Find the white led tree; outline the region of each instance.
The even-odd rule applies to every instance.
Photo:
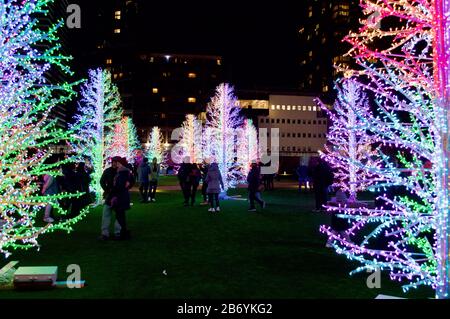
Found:
[[[367,98],[358,82],[353,79],[347,79],[341,84],[337,84],[338,97],[331,111],[326,105],[319,101],[320,107],[327,113],[332,124],[327,135],[327,142],[321,155],[334,169],[335,183],[333,185],[348,193],[351,201],[356,200],[358,192],[366,190],[371,185],[376,184],[378,175],[374,172],[382,164],[377,152],[372,145],[373,141],[372,137],[367,133],[364,121],[360,120],[362,115],[371,114]]]
[[[100,184],[100,179],[105,168],[108,157],[107,150],[111,149],[111,145],[113,141],[113,132],[116,126],[121,121],[122,113],[120,95],[117,86],[112,83],[110,71],[97,69],[89,71],[89,79],[83,86],[81,90],[82,99],[79,103],[78,111],[75,117],[75,122],[74,127],[78,127],[76,137],[76,141],[72,143],[72,147],[75,152],[90,162],[93,170],[91,186],[95,193],[98,204],[102,199],[103,191]]]
[[[242,173],[241,168],[237,160],[237,134],[238,128],[242,126],[243,121],[237,99],[234,95],[233,88],[228,84],[220,84],[216,90],[216,94],[208,105],[207,110],[203,152],[205,157],[211,158],[218,163],[223,179],[225,191],[236,186],[238,181],[242,180]]]
[[[245,119],[242,126],[238,129],[237,146],[237,154],[238,162],[241,167],[242,174],[244,178],[244,182],[246,182],[246,177],[249,173],[251,162],[257,162],[260,160],[259,153],[258,133],[253,123],[253,121],[249,119]]]
[[[46,174],[56,176],[61,165],[73,159],[62,161],[48,161],[51,155],[50,149],[53,145],[68,142],[74,131],[59,129],[57,123],[50,115],[55,106],[66,103],[72,99],[75,94],[73,87],[76,83],[49,83],[46,79],[46,74],[51,70],[58,69],[69,75],[73,75],[66,63],[71,59],[60,53],[60,46],[57,32],[62,23],[55,24],[47,28],[42,26],[37,17],[48,13],[48,6],[52,1],[31,0],[27,1],[3,0],[0,4],[0,166],[0,252],[8,256],[12,250],[19,248],[26,249],[39,246],[37,240],[40,235],[53,230],[61,229],[72,231],[71,225],[84,216],[88,210],[83,210],[77,218],[43,224],[38,220],[38,216],[47,205],[51,205],[58,216],[65,216],[69,213],[58,204],[61,199],[79,196],[74,194],[41,195],[39,180]]]
[[[196,115],[186,115],[186,120],[183,122],[180,135],[180,140],[179,144],[182,150],[182,154],[181,158],[189,156],[192,163],[200,163],[203,159],[202,150],[202,142],[203,144],[202,136],[203,130],[201,121],[197,119]]]

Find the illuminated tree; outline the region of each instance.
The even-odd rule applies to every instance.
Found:
[[[355,272],[380,268],[389,270],[392,279],[409,282],[404,286],[405,290],[423,285],[435,288],[437,298],[448,298],[449,280],[449,260],[448,239],[449,235],[448,196],[448,130],[450,41],[449,32],[450,0],[363,0],[361,5],[367,18],[358,33],[352,33],[345,39],[354,47],[348,52],[361,68],[356,69],[342,68],[347,77],[359,77],[360,86],[372,95],[373,113],[363,112],[361,119],[374,141],[380,143],[385,151],[379,155],[383,158],[383,168],[368,170],[380,176],[380,181],[370,188],[381,192],[377,200],[383,203],[374,208],[330,208],[351,221],[351,226],[345,233],[349,236],[355,236],[353,243],[323,225],[322,229],[333,241],[337,252],[363,264]],[[378,247],[372,243],[382,236],[387,243],[386,247]],[[394,187],[401,188],[404,194],[397,195],[386,192]],[[356,238],[357,233],[364,236],[360,241]],[[396,155],[392,156],[392,150],[396,150]]]
[[[180,143],[182,150],[182,159],[186,156],[190,157],[192,163],[199,163],[203,160],[202,151],[202,125],[201,121],[197,119],[196,115],[187,115],[185,120],[182,125]]]
[[[336,183],[333,185],[344,191],[348,192],[352,201],[356,199],[357,192],[366,190],[371,185],[377,182],[377,176],[374,172],[381,164],[381,160],[378,159],[377,151],[373,149],[371,136],[367,134],[363,121],[360,120],[360,116],[371,114],[367,98],[363,92],[358,82],[354,80],[345,80],[342,85],[337,85],[338,97],[332,111],[324,104],[319,101],[320,106],[328,115],[332,123],[327,138],[328,143],[321,155],[334,169],[334,174]]]
[[[244,119],[242,127],[238,131],[237,146],[238,162],[241,167],[243,177],[247,176],[249,172],[251,163],[259,161],[259,152],[258,133],[254,125],[253,126],[253,121],[249,119]],[[244,180],[246,181],[246,177]]]
[[[126,117],[123,117],[121,121],[117,122],[114,127],[114,129],[109,135],[109,142],[108,147],[106,150],[106,158],[111,158],[115,156],[119,156],[128,159],[129,154],[128,135],[128,121]]]
[[[89,78],[88,82],[84,84],[81,90],[82,99],[79,103],[78,111],[75,117],[75,122],[74,127],[78,127],[76,136],[76,140],[72,143],[72,147],[75,153],[89,161],[93,169],[91,187],[94,190],[98,204],[102,199],[103,191],[100,184],[100,179],[105,168],[109,154],[107,152],[111,147],[113,132],[117,125],[121,121],[122,113],[120,95],[117,87],[112,82],[110,72],[105,70],[97,69],[89,71]]]
[[[61,199],[79,196],[78,194],[41,195],[39,181],[46,174],[56,176],[59,167],[72,159],[52,163],[48,160],[51,155],[50,147],[70,140],[73,131],[58,128],[57,121],[51,118],[50,113],[55,106],[66,103],[72,99],[75,94],[73,88],[76,83],[68,83],[50,84],[46,79],[47,71],[58,69],[69,75],[73,75],[66,63],[71,59],[60,53],[60,46],[57,32],[62,23],[55,24],[47,28],[43,28],[36,15],[48,13],[47,5],[52,2],[35,0],[23,1],[5,0],[0,2],[1,21],[0,26],[0,189],[0,252],[8,256],[13,249],[21,248],[26,249],[39,246],[37,240],[40,235],[58,229],[72,231],[71,226],[86,214],[87,210],[83,210],[77,218],[42,225],[36,218],[49,203],[58,215],[64,216],[68,213],[58,204]]]
[[[242,126],[243,120],[238,105],[238,101],[233,92],[233,88],[228,84],[220,84],[216,90],[216,94],[208,105],[207,110],[204,144],[204,156],[212,158],[218,163],[224,183],[225,191],[236,186],[238,182],[243,178],[241,168],[237,160],[237,136],[238,128]]]
[[[164,156],[163,141],[163,137],[159,127],[153,127],[151,132],[149,136],[149,140],[147,144],[147,157],[151,162],[153,158],[157,158],[158,163],[162,163]]]
[[[136,128],[131,118],[127,117],[126,118],[127,139],[128,153],[127,158],[130,163],[133,160],[135,156],[137,151],[141,149],[141,144],[139,141]]]

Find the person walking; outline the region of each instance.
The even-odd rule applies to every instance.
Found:
[[[158,185],[160,173],[160,165],[157,160],[156,156],[155,158],[152,159],[152,163],[150,166],[150,195],[149,200],[152,202],[156,202],[156,193]]]
[[[144,158],[142,162],[139,165],[137,169],[138,180],[140,185],[139,184],[139,189],[141,197],[141,203],[145,203],[148,202],[148,195],[150,183],[150,171],[151,173],[150,167],[148,164],[148,159]]]
[[[260,169],[257,164],[258,163],[252,163],[251,168],[247,177],[248,188],[250,207],[248,211],[251,212],[256,212],[255,201],[263,208],[265,208],[266,203],[260,198],[261,176]]]
[[[105,169],[101,177],[100,182],[101,186],[103,190],[103,197],[105,201],[103,208],[102,218],[101,233],[100,240],[108,240],[110,237],[110,233],[109,229],[112,217],[112,208],[110,204],[114,182],[114,178],[117,173],[117,164],[120,158],[121,157],[113,157],[111,161],[111,165],[109,168]],[[120,232],[121,228],[117,220],[115,220],[114,231],[116,237],[120,236]]]
[[[117,172],[115,176],[111,193],[110,200],[108,204],[112,207],[116,214],[116,218],[121,227],[119,239],[121,240],[125,240],[130,238],[130,232],[127,228],[126,219],[126,211],[131,208],[131,202],[130,197],[129,190],[132,186],[133,182],[133,176],[132,172],[128,167],[127,162],[125,158],[121,158],[117,162]]]
[[[209,212],[220,212],[219,194],[223,188],[224,190],[224,185],[221,173],[219,167],[217,163],[212,163],[209,168],[206,178],[206,182],[208,186],[207,191],[211,208],[210,206]]]

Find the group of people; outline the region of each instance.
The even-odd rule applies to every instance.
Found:
[[[202,191],[203,201],[200,205],[210,205],[209,212],[220,212],[220,193],[225,190],[224,182],[222,176],[218,163],[210,159],[205,159],[202,164],[190,163],[190,157],[185,157],[178,172],[178,179],[184,198],[183,206],[195,206],[197,191],[202,181]],[[249,173],[247,177],[249,196],[249,200],[250,206],[249,211],[256,212],[255,201],[263,208],[267,205],[261,198],[261,192],[264,185],[262,184],[263,180],[261,174],[261,168],[255,161],[252,165]]]
[[[61,200],[59,204],[61,208],[69,212],[66,216],[61,216],[60,219],[77,217],[85,207],[91,203],[91,195],[89,191],[89,185],[91,180],[89,171],[88,171],[84,162],[78,163],[69,163],[62,166],[60,176],[56,177],[50,174],[45,174],[42,179],[41,195],[56,195],[62,193],[68,193],[72,194],[81,193],[81,196],[75,196]],[[47,223],[53,223],[56,219],[53,205],[49,202],[45,208],[43,220]],[[57,159],[49,159],[48,164],[54,164]]]

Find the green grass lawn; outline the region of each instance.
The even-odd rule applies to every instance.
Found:
[[[265,211],[257,214],[247,212],[247,203],[243,201],[223,201],[221,213],[213,215],[204,207],[183,207],[181,193],[177,191],[158,192],[157,203],[139,204],[137,194],[133,194],[135,204],[127,216],[133,240],[103,242],[96,240],[100,233],[101,207],[93,210],[91,214],[76,226],[74,232],[69,235],[61,232],[47,235],[40,239],[41,250],[18,251],[9,259],[21,261],[19,266],[34,266],[55,265],[59,267],[59,281],[67,278],[66,267],[71,264],[80,264],[83,279],[88,283],[83,289],[58,289],[32,292],[0,291],[0,299],[11,298],[260,298],[264,299],[291,298],[373,298],[379,294],[387,294],[411,298],[424,298],[433,297],[433,290],[425,288],[404,295],[399,285],[383,277],[381,289],[368,289],[366,285],[367,274],[350,277],[348,273],[354,265],[325,246],[326,237],[318,232],[320,224],[329,223],[329,217],[324,214],[311,213],[314,198],[310,195],[299,195],[296,189],[265,192],[264,197],[269,204]],[[163,181],[165,185],[176,183],[173,177]],[[245,190],[237,190],[238,194],[246,195]],[[162,273],[166,269],[167,277]],[[4,259],[0,265],[7,263]]]

